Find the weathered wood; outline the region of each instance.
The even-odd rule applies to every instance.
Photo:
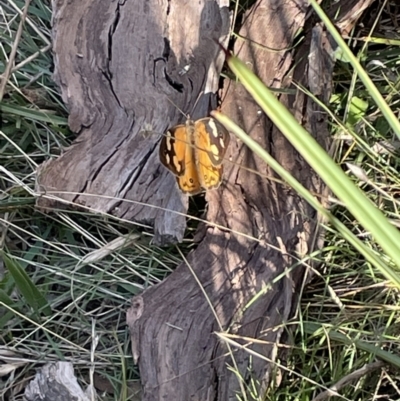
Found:
[[[38,207],[49,209],[60,205],[56,198],[104,213],[111,213],[121,218],[154,225],[156,243],[180,242],[184,233],[187,198],[178,191],[173,178],[160,164],[158,158],[158,141],[168,126],[178,123],[184,118],[168,98],[186,112],[190,112],[200,92],[206,92],[193,113],[194,118],[206,116],[211,100],[210,94],[216,91],[223,59],[216,41],[227,39],[229,28],[228,0],[209,1],[178,0],[115,1],[103,0],[55,0],[53,4],[55,78],[60,86],[63,98],[70,110],[69,123],[72,130],[79,133],[79,137],[62,156],[43,165],[39,171],[37,190],[44,194],[37,201]]]
[[[268,178],[275,176],[267,166],[241,143],[233,139],[228,157],[233,163],[226,163],[226,186],[221,191],[208,193],[209,206],[207,219],[231,230],[222,230],[211,226],[207,228],[205,237],[196,250],[189,255],[188,259],[218,317],[218,324],[203,292],[184,264],[162,283],[134,299],[128,318],[131,330],[134,355],[138,357],[144,391],[143,400],[232,400],[239,389],[237,377],[226,368],[234,365],[225,345],[218,341],[214,331],[228,330],[232,333],[265,340],[266,344],[253,344],[250,348],[274,360],[278,343],[282,333],[281,325],[290,315],[295,288],[303,276],[303,268],[299,265],[292,273],[277,280],[286,268],[297,262],[297,255],[301,256],[311,248],[316,219],[315,212],[289,188]],[[281,2],[277,0],[257,1],[247,15],[234,51],[269,85],[276,88],[287,87],[290,83],[288,76],[293,62],[292,41],[295,34],[304,23],[307,2]],[[237,120],[239,124],[289,170],[310,187],[310,181],[315,180],[314,190],[321,192],[321,185],[305,163],[265,116],[240,84],[231,82],[224,98],[223,111]],[[271,366],[264,361],[253,358],[245,351],[235,350],[234,357],[240,373],[247,382],[252,376],[259,380],[260,390],[268,385]],[[295,113],[301,118],[305,99],[280,95],[281,102],[296,107]],[[250,306],[245,305],[268,284],[269,290]]]
[[[75,376],[73,366],[70,362],[57,362],[55,363],[51,363],[46,365],[36,373],[35,377],[27,386],[24,393],[24,400],[29,401],[88,401],[96,399],[94,390],[91,386],[84,392],[79,385]]]
[[[139,364],[143,388],[143,400],[236,400],[237,393],[241,391],[236,373],[226,367],[231,366],[238,370],[245,383],[252,383],[260,393],[268,386],[283,331],[282,324],[290,318],[300,285],[304,278],[304,266],[298,260],[321,245],[316,213],[288,187],[276,180],[275,174],[257,157],[238,141],[233,140],[227,156],[232,163],[226,163],[226,186],[219,191],[207,193],[209,204],[207,220],[229,229],[225,231],[210,224],[205,230],[205,235],[197,249],[190,253],[187,259],[200,284],[193,277],[185,262],[162,283],[133,298],[127,319],[131,332],[133,353]],[[235,46],[235,53],[250,66],[267,85],[274,88],[291,88],[292,79],[311,89],[320,100],[326,103],[330,97],[333,65],[331,43],[319,25],[305,24],[307,2],[282,2],[278,0],[259,0],[245,16],[243,25]],[[325,191],[324,185],[278,130],[270,122],[240,84],[231,81],[224,95],[223,111],[235,120],[305,186],[319,195]],[[328,147],[327,115],[299,90],[295,95],[279,94],[280,101],[286,105],[324,147]],[[271,363],[252,356],[244,349],[234,349],[232,358],[226,346],[214,334],[220,331],[227,331],[236,335],[265,341],[254,343],[238,340],[250,350],[263,354]],[[292,47],[294,36],[304,26],[307,35],[302,45],[294,53]],[[308,65],[308,56],[312,52],[311,59],[312,65]]]

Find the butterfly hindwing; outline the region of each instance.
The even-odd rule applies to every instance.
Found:
[[[208,117],[196,121],[195,126],[195,131],[200,134],[196,138],[199,142],[199,149],[207,150],[211,163],[216,167],[221,165],[230,141],[230,137],[229,133],[224,126],[214,119],[210,117]]]
[[[185,151],[185,157],[184,174],[176,178],[180,189],[185,193],[191,195],[195,195],[201,192],[202,190],[195,159],[194,152],[194,146],[191,144],[187,144]]]

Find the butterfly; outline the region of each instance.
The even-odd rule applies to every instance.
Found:
[[[162,138],[159,151],[160,162],[177,177],[177,182],[181,191],[189,195],[196,195],[206,190],[218,188],[222,180],[223,172],[223,159],[230,141],[230,136],[226,128],[214,119],[210,117],[203,118],[195,121],[188,116],[186,122],[187,123],[175,126],[168,130]]]

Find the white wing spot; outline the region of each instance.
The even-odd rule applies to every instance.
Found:
[[[215,120],[210,119],[208,123],[211,129],[212,133],[212,134],[216,139],[219,136],[218,131],[218,129],[214,121]]]
[[[177,172],[180,173],[181,171],[181,164],[179,162],[178,158],[175,156],[173,156],[173,164]]]
[[[220,138],[220,142],[219,140],[220,144],[220,147],[224,149],[225,148],[225,144],[223,138]]]
[[[219,160],[219,152],[218,147],[214,144],[212,145],[211,146],[211,151],[213,155],[216,160]]]
[[[169,151],[173,150],[172,149],[172,136],[169,130],[167,133],[166,144],[168,152]]]

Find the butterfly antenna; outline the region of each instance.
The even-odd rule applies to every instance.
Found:
[[[178,111],[186,118],[188,118],[188,115],[183,112],[181,108],[174,103],[168,96],[167,99],[171,104],[175,106]]]
[[[201,91],[198,96],[196,100],[192,109],[191,113],[192,115],[200,99],[204,92],[205,91]]]
[[[183,112],[181,108],[174,103],[169,97],[167,97],[168,101],[173,105],[174,105],[179,112],[186,118],[188,118],[188,115]],[[199,101],[204,92],[205,91],[201,91],[198,96],[196,100],[192,109],[191,114],[193,114],[193,112]]]

